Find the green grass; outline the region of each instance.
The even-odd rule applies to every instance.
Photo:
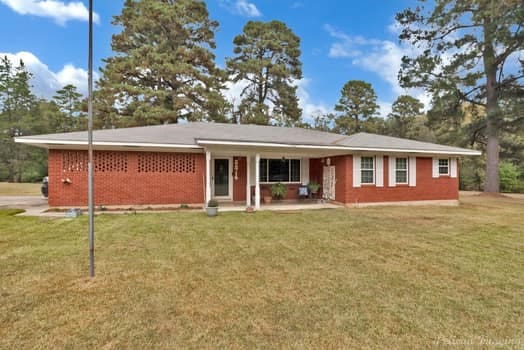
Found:
[[[469,195],[460,207],[395,207],[309,211],[292,214],[260,213],[223,213],[215,218],[207,218],[204,213],[178,212],[170,214],[104,215],[96,217],[96,278],[88,279],[87,222],[85,217],[75,220],[31,218],[0,214],[0,348],[94,348],[113,349],[136,348],[378,348],[407,349],[465,347],[450,344],[478,344],[482,341],[499,341],[516,348],[524,344],[524,200]]]
[[[41,183],[14,183],[0,182],[0,196],[37,196],[41,195]]]

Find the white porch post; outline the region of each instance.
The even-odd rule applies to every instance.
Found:
[[[260,209],[260,155],[261,154],[257,153],[255,159],[255,205],[255,209]]]
[[[251,193],[250,186],[251,188],[250,179],[250,157],[248,154],[246,157],[246,207],[250,207],[251,205]]]
[[[205,205],[206,207],[208,202],[211,198],[211,153],[210,151],[206,151],[206,169],[205,190]]]

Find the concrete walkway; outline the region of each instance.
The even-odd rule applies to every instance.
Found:
[[[17,214],[20,216],[32,216],[47,217],[64,218],[66,214],[62,211],[54,211],[46,212],[49,208],[46,198],[39,196],[0,196],[0,209],[24,209],[25,213]],[[340,208],[340,205],[329,203],[277,203],[261,206],[260,211],[287,211],[308,210],[329,209]],[[163,205],[161,210],[148,210],[142,207],[138,207],[134,209],[120,210],[96,211],[94,215],[105,214],[122,214],[145,213],[165,213],[174,212],[180,210],[178,206],[174,206],[172,210]],[[219,212],[241,212],[246,210],[245,205],[225,205],[220,207]],[[192,211],[199,212],[204,209],[183,209],[183,211]],[[84,214],[88,213],[86,209],[82,208]],[[157,206],[150,206],[153,208]]]
[[[27,211],[19,215],[35,216],[39,216],[43,214],[48,208],[47,199],[41,196],[0,196],[0,209],[23,209]]]

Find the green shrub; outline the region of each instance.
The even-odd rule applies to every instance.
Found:
[[[276,199],[281,199],[285,197],[287,193],[287,188],[285,184],[280,183],[276,183],[272,185],[271,190],[272,197]]]
[[[219,205],[218,201],[213,199],[212,199],[208,201],[207,206],[208,207],[212,208],[213,207],[218,207]]]
[[[502,161],[499,165],[499,178],[500,188],[501,192],[514,192],[518,190],[521,184],[519,182],[519,174],[518,169],[515,165],[510,162]]]
[[[313,193],[317,193],[320,187],[320,184],[314,181],[310,181],[307,186],[310,192]]]

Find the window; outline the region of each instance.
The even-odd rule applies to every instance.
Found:
[[[374,182],[374,157],[361,157],[361,183],[364,184],[373,184]]]
[[[301,166],[299,159],[260,159],[260,182],[300,182],[300,170]]]
[[[407,158],[396,158],[396,173],[395,171],[396,177],[396,183],[402,184],[406,184],[408,179],[408,165]]]
[[[449,159],[439,159],[438,162],[438,171],[439,175],[449,175]]]

